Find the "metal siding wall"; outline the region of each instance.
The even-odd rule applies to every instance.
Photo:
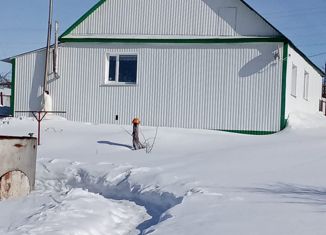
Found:
[[[275,43],[202,45],[157,45],[153,44],[137,45],[85,44],[64,44],[59,51],[59,71],[60,79],[52,81],[48,86],[53,99],[53,109],[67,111],[67,119],[100,123],[129,124],[133,117],[138,116],[142,119],[142,125],[194,128],[234,130],[267,131],[279,131],[280,115],[282,61],[274,60],[273,52],[283,45]],[[43,66],[38,65],[40,71],[34,71],[35,64],[41,64],[41,57],[39,52],[17,58],[17,76],[16,109],[29,109],[29,103],[36,103],[37,96],[31,94],[31,90],[36,91],[42,84],[42,80],[31,81],[35,74],[42,75]],[[117,53],[129,52],[138,54],[137,86],[100,86],[104,83],[106,60],[106,53]],[[115,115],[119,115],[119,120],[115,122]]]
[[[286,109],[286,116],[288,117],[291,113],[295,112],[316,113],[319,111],[319,101],[321,98],[321,93],[322,81],[323,79],[319,73],[306,61],[289,45],[289,52],[287,74],[287,86]],[[297,66],[297,82],[296,97],[291,95],[292,79],[292,67],[293,65]],[[308,100],[303,98],[304,82],[304,76],[305,72],[309,72]]]
[[[138,35],[171,37],[194,36],[275,36],[279,34],[238,0],[221,0],[217,1],[207,0],[108,0],[84,21],[74,30],[68,35],[74,37],[78,36],[85,37],[92,35],[93,37],[128,36]],[[232,7],[236,8],[236,29],[228,24],[225,20],[219,17],[219,11],[224,8]]]
[[[15,98],[15,111],[39,110],[40,104],[40,96],[42,93],[44,66],[45,54],[38,51],[21,56],[16,59],[16,77],[15,96],[18,98]]]
[[[99,123],[128,124],[134,116],[139,116],[142,120],[142,125],[231,130],[272,131],[279,131],[281,103],[281,85],[282,61],[274,60],[273,53],[282,44],[272,43],[250,44],[190,45],[132,45],[88,44],[64,44],[59,51],[59,73],[61,77],[57,80],[53,80],[48,86],[53,99],[53,109],[67,111],[66,117],[72,120]],[[42,90],[44,65],[44,52],[35,52],[17,58],[16,95],[16,110],[30,110],[38,107]],[[137,86],[102,86],[105,74],[106,56],[108,52],[115,53],[121,53],[125,52],[138,53]],[[115,115],[119,115],[119,120],[115,121]]]

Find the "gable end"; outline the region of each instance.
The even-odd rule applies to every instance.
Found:
[[[83,15],[72,25],[58,38],[60,39],[68,35],[69,34],[77,27],[94,12],[103,4],[107,1],[105,0],[101,0],[89,10]]]

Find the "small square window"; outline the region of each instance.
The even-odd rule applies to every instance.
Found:
[[[105,80],[105,83],[112,83],[131,84],[135,84],[137,79],[137,55],[123,54],[119,55],[109,55],[108,58],[108,72],[107,76]]]

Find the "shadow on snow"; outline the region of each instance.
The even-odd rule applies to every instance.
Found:
[[[123,144],[118,143],[109,141],[97,141],[97,143],[102,144],[106,144],[114,146],[124,147],[129,149],[133,149],[133,147],[129,145]]]
[[[278,184],[268,185],[266,187],[248,188],[241,188],[250,192],[255,192],[269,194],[274,194],[279,195],[287,199],[286,203],[300,204],[317,205],[321,205],[326,206],[326,188],[324,188],[309,186],[297,185],[293,184],[277,183]]]

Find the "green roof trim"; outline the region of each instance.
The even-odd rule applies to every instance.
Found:
[[[282,82],[281,101],[281,108],[280,125],[280,129],[282,130],[286,127],[287,123],[286,117],[285,117],[286,99],[286,84],[287,76],[288,58],[288,49],[289,45],[288,43],[284,43],[283,48],[283,55],[282,62],[283,60],[282,75]]]
[[[12,59],[11,61],[12,67],[12,74],[11,89],[10,106],[10,112],[12,116],[14,116],[14,112],[15,96],[15,87],[16,71],[16,59]]]
[[[105,0],[101,0],[89,10],[83,15],[72,25],[59,37],[60,40],[63,36],[64,37],[69,34],[77,27],[87,18],[103,4],[107,1]]]
[[[198,44],[231,43],[255,43],[278,42],[282,43],[286,42],[286,38],[282,37],[243,37],[241,38],[217,38],[195,39],[153,39],[121,38],[61,38],[59,42],[66,43],[70,42],[83,43],[166,43],[177,44],[175,43],[185,44],[189,43],[190,44],[196,43]]]

